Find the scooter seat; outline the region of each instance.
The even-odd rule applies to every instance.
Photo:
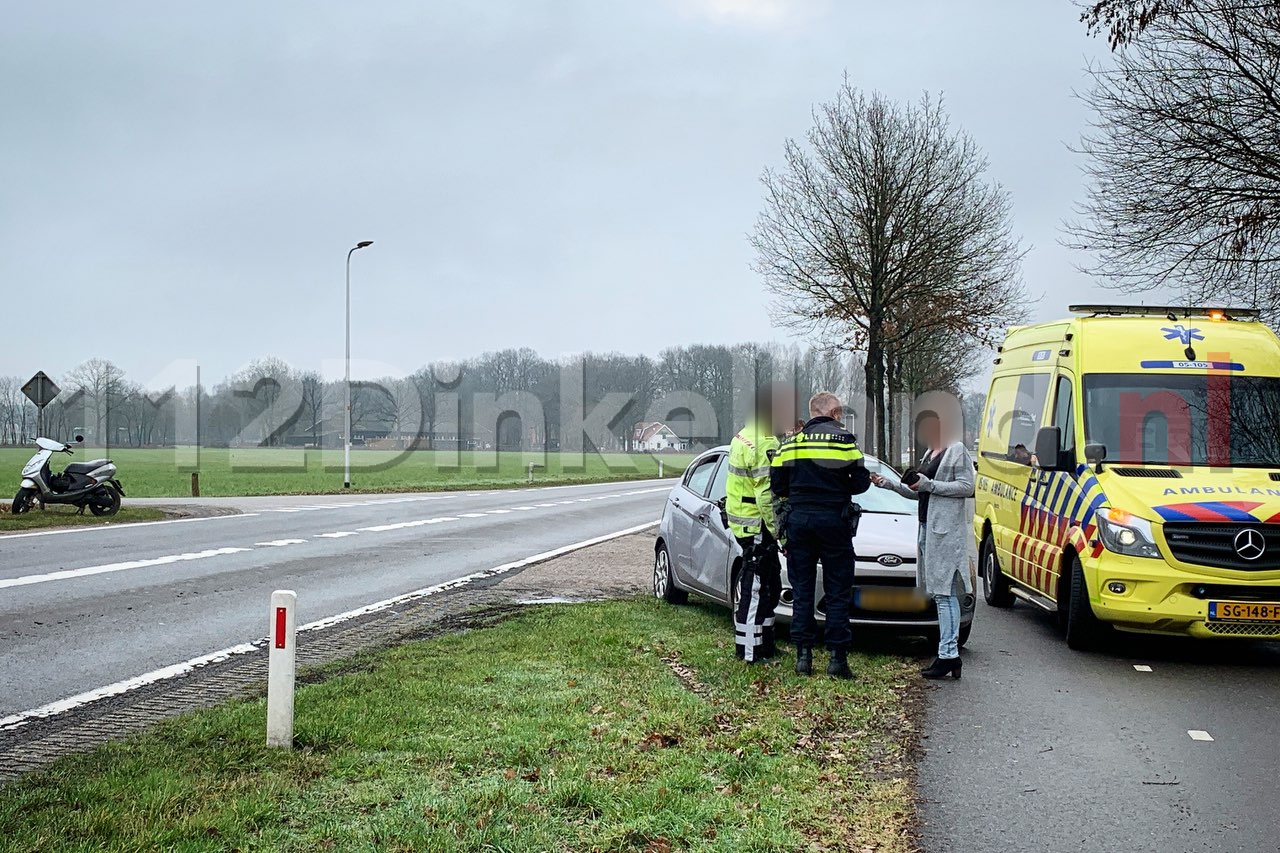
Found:
[[[69,464],[64,468],[64,473],[89,474],[101,467],[110,463],[109,459],[99,459],[81,463],[75,463]]]

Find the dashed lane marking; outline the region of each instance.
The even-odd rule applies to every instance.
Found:
[[[259,547],[284,547],[299,544],[303,544],[308,540],[302,539],[279,539],[254,543]]]
[[[1187,734],[1195,741],[1208,742],[1213,742],[1214,738],[1206,731],[1202,730],[1188,730]]]
[[[338,539],[358,535],[358,533],[354,531],[341,531],[337,532],[317,534],[318,538]]]
[[[1143,672],[1148,673],[1153,671],[1152,667],[1148,665],[1135,664],[1134,669],[1139,672]]]
[[[260,513],[253,512],[230,515],[209,516],[194,518],[171,519],[147,522],[134,522],[112,525],[97,525],[85,527],[6,534],[0,536],[0,544],[9,540],[33,537],[94,532],[128,530],[163,525],[196,523],[258,517]]]
[[[173,564],[250,551],[250,548],[226,547],[140,560],[129,561],[21,577],[9,579],[0,579],[0,589],[17,587],[135,569]]]

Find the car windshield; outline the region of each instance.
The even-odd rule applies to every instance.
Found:
[[[880,513],[916,514],[916,503],[889,490],[872,486],[868,491],[853,498],[865,511]],[[725,498],[728,468],[727,464],[721,464],[716,474],[709,497],[713,502]],[[864,458],[866,467],[872,474],[879,474],[894,482],[900,481],[900,475],[890,467],[882,463],[877,459],[869,456]]]
[[[1086,443],[1105,445],[1107,461],[1122,464],[1202,465],[1253,467],[1280,467],[1280,377],[1259,377],[1153,374],[1096,374],[1083,377]]]
[[[865,512],[915,515],[918,507],[915,502],[887,489],[872,486],[868,491],[854,497],[853,500],[859,504]],[[866,467],[873,474],[878,474],[895,483],[900,482],[900,475],[889,466],[874,458],[869,456],[864,458]]]

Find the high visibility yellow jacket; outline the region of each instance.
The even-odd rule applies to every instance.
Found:
[[[728,460],[726,512],[731,532],[738,538],[754,536],[764,528],[776,537],[777,532],[770,487],[770,469],[771,457],[779,445],[777,438],[752,420],[732,439]]]

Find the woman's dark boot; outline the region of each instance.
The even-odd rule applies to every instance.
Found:
[[[797,675],[812,676],[812,648],[805,646],[797,646],[796,651],[796,660],[795,671]]]
[[[921,672],[922,677],[933,680],[942,679],[949,675],[958,680],[961,678],[962,666],[962,658],[956,658],[944,659],[938,658]]]
[[[827,674],[832,677],[849,680],[853,679],[854,675],[848,663],[847,655],[847,651],[843,650],[831,650],[829,662],[827,669]]]

